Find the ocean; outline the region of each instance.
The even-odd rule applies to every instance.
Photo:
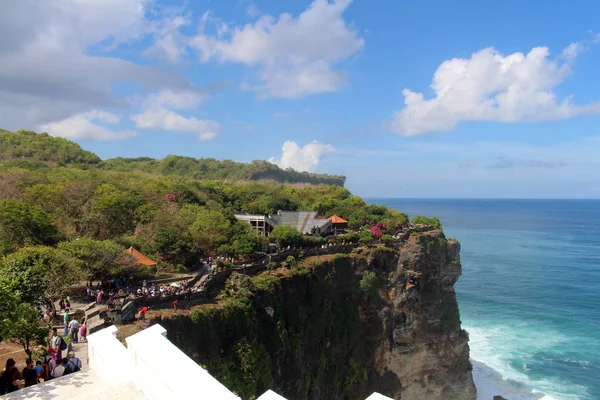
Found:
[[[478,399],[491,400],[494,395],[502,395],[510,400],[549,399],[600,400],[600,200],[464,200],[368,199],[371,203],[383,204],[407,213],[411,218],[416,215],[437,216],[442,222],[446,236],[457,238],[462,244],[461,257],[463,274],[455,286],[459,303],[462,325],[469,333],[474,378],[478,391]]]

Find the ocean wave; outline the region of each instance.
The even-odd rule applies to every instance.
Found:
[[[537,392],[531,387],[522,382],[506,378],[499,372],[481,362],[472,359],[471,362],[473,366],[473,377],[477,390],[477,400],[491,400],[496,395],[500,395],[510,400],[557,400],[559,399]]]
[[[471,360],[473,367],[473,377],[478,390],[478,399],[489,400],[495,395],[500,395],[510,400],[579,400],[585,392],[585,388],[555,379],[537,378],[533,381],[528,375],[530,368],[529,363],[536,362],[536,357],[540,352],[559,347],[564,344],[567,338],[556,332],[535,326],[529,323],[521,321],[510,325],[499,325],[485,324],[483,328],[481,320],[478,327],[465,322],[465,328],[469,333],[470,338]]]

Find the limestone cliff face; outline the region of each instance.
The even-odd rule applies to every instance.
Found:
[[[445,240],[442,233],[435,231],[412,236],[400,249],[397,256],[380,264],[389,281],[380,289],[384,303],[376,309],[385,327],[376,355],[376,368],[381,378],[380,387],[397,398],[406,399],[475,399],[476,392],[471,373],[472,368],[469,359],[468,335],[460,326],[459,310],[453,286],[462,272],[460,264],[460,243],[454,239]]]
[[[252,398],[270,388],[290,399],[364,399],[374,391],[402,400],[421,399],[473,400],[476,396],[469,359],[468,336],[460,327],[459,313],[453,286],[461,273],[458,242],[452,239],[446,240],[441,231],[415,233],[396,248],[357,249],[351,254],[310,258],[293,265],[257,276],[232,275],[222,293],[218,303],[198,307],[190,315],[162,320],[171,340],[242,398]]]

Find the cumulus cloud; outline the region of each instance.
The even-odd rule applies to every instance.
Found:
[[[260,17],[257,21],[241,26],[230,26],[205,14],[198,35],[190,39],[190,45],[197,50],[201,61],[206,62],[213,59],[223,62],[241,63],[253,67],[258,67],[258,83],[244,83],[243,88],[257,91],[264,96],[287,98],[296,98],[316,93],[337,91],[345,82],[344,73],[334,69],[334,65],[363,49],[364,41],[351,26],[343,18],[342,14],[350,4],[350,0],[315,0],[308,8],[296,17],[286,13],[281,14],[278,19],[267,15]],[[212,34],[207,33],[207,26],[211,23],[216,26],[217,33]]]
[[[114,91],[115,84],[126,82],[142,89],[155,90],[162,88],[182,90],[191,86],[186,78],[176,73],[149,66],[143,66],[111,55],[110,51],[119,46],[125,46],[157,30],[157,22],[148,18],[149,0],[50,0],[41,2],[36,0],[6,1],[0,14],[0,107],[0,117],[4,126],[11,129],[30,128],[79,115],[94,110],[110,107],[126,106],[127,102]],[[91,55],[102,52],[102,56]]]
[[[144,102],[144,110],[137,114],[133,114],[129,117],[135,124],[137,128],[160,130],[179,132],[190,132],[198,135],[199,140],[204,141],[213,139],[217,136],[221,128],[218,122],[210,120],[202,120],[192,116],[186,117],[171,110],[170,108],[181,109],[188,109],[196,107],[207,96],[201,92],[189,91],[184,91],[180,92],[169,90],[162,91],[150,94]]]
[[[141,113],[131,115],[131,119],[135,122],[136,126],[141,129],[152,129],[183,132],[189,132],[196,133],[201,141],[211,140],[217,136],[220,130],[220,124],[211,120],[200,120],[195,117],[191,117],[187,118],[163,107],[153,107]]]
[[[586,48],[585,43],[574,43],[567,47],[557,59],[551,59],[548,47],[537,47],[525,54],[518,52],[505,56],[493,48],[486,48],[475,53],[468,59],[457,58],[445,61],[440,65],[434,75],[431,87],[436,95],[432,98],[427,100],[423,94],[404,89],[402,93],[404,97],[405,107],[393,114],[390,127],[392,131],[405,136],[410,136],[439,131],[449,131],[462,121],[495,121],[504,123],[560,120],[586,114],[600,113],[600,103],[577,105],[573,103],[572,97],[560,100],[553,91],[571,72],[571,64],[579,53]]]
[[[138,135],[138,131],[128,130],[113,130],[98,123],[111,124],[116,124],[120,122],[120,118],[115,114],[97,110],[78,114],[62,120],[53,122],[39,126],[39,130],[44,131],[53,136],[58,136],[70,139],[109,140],[119,140]]]
[[[282,148],[282,154],[280,160],[277,160],[273,157],[268,160],[270,162],[277,165],[282,168],[292,168],[298,171],[304,171],[313,172],[323,157],[335,151],[335,148],[331,145],[327,144],[323,144],[317,141],[314,141],[301,148],[296,142],[290,141],[286,141]]]

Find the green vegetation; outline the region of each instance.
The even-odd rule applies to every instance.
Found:
[[[367,294],[370,298],[374,299],[377,297],[377,293],[379,285],[378,284],[378,280],[377,276],[375,272],[371,271],[364,274],[360,281],[360,288],[363,293]]]
[[[123,252],[123,247],[112,241],[108,240],[101,241],[85,238],[75,240],[62,242],[58,245],[58,249],[67,255],[80,261],[87,276],[91,279],[100,279],[115,276],[125,272],[133,272],[138,266],[134,258],[128,254]]]
[[[125,172],[139,172],[162,175],[172,175],[191,179],[266,180],[272,180],[284,183],[304,183],[343,186],[345,182],[345,177],[296,171],[292,169],[284,170],[275,165],[265,161],[254,161],[248,164],[236,162],[229,160],[220,161],[212,158],[198,159],[171,155],[159,160],[146,157],[134,158],[118,158],[101,161],[99,157],[93,153],[84,150],[75,143],[63,138],[49,136],[47,133],[37,133],[29,131],[10,132],[5,130],[0,130],[0,161],[5,161],[5,166],[37,170],[45,168],[48,164],[55,165],[63,165],[72,164],[81,168],[97,168]]]
[[[59,233],[50,216],[39,207],[29,205],[22,202],[7,200],[0,200],[0,256],[11,252],[22,246],[43,244],[50,245],[54,244],[58,241]]]
[[[43,344],[47,334],[47,329],[41,327],[39,316],[35,309],[28,304],[23,302],[19,291],[14,289],[14,285],[9,284],[5,278],[0,278],[0,341],[8,340],[20,344],[29,357],[32,358],[32,345]]]
[[[431,226],[435,228],[436,229],[442,229],[442,225],[439,219],[435,217],[415,216],[412,221],[412,223],[416,225],[418,224]]]
[[[203,305],[193,309],[191,315],[192,326],[186,324],[186,331],[192,335],[173,336],[177,345],[190,354],[214,376],[244,399],[254,398],[277,385],[288,398],[310,398],[312,390],[320,390],[319,398],[364,398],[364,384],[367,379],[367,370],[374,355],[375,342],[361,326],[361,310],[367,304],[361,293],[377,296],[378,279],[374,273],[358,276],[348,256],[340,255],[318,265],[319,271],[308,269],[301,274],[292,274],[286,278],[263,274],[250,278],[234,272],[227,281],[217,304]],[[166,324],[183,322],[183,320],[162,320],[168,331],[182,329],[176,325],[171,328]]]
[[[284,170],[275,165],[265,161],[254,161],[248,164],[236,162],[229,160],[220,161],[212,158],[200,159],[170,155],[161,160],[157,160],[149,158],[140,158],[134,159],[118,158],[106,160],[100,164],[99,168],[110,170],[130,172],[137,171],[165,175],[175,175],[195,179],[220,179],[243,180],[272,180],[284,183],[304,183],[343,186],[345,182],[345,177],[296,171],[292,169]]]
[[[83,150],[80,146],[75,143],[63,138],[53,137],[45,133],[36,134],[35,132],[22,130],[15,133],[0,129],[0,160],[16,160],[23,159],[61,164],[71,164],[75,163],[88,164],[96,164],[100,162],[100,158],[96,155],[88,151]]]
[[[301,244],[303,238],[299,231],[295,227],[286,225],[279,225],[274,228],[270,235],[270,239],[275,242],[281,247],[293,246]]]
[[[47,298],[55,299],[66,296],[73,284],[79,282],[86,277],[80,261],[70,257],[55,248],[43,246],[35,246],[23,248],[0,259],[0,276],[7,280],[7,286],[19,294],[22,301],[32,304],[43,304]]]

